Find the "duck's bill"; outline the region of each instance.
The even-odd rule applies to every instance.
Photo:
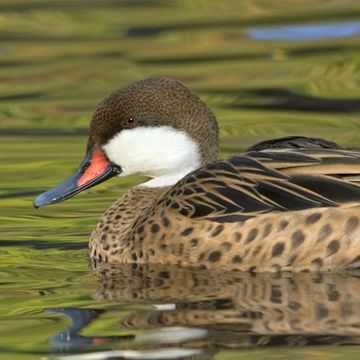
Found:
[[[85,157],[77,171],[71,176],[55,187],[39,195],[35,200],[33,204],[35,208],[45,205],[48,205],[60,202],[68,199],[80,192],[87,189],[108,179],[121,173],[121,169],[120,167],[109,162],[106,158],[104,154],[100,149],[94,147],[88,150]]]

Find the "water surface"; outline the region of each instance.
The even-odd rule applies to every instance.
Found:
[[[287,359],[291,357],[299,359],[359,359],[359,274],[331,275],[308,274],[256,275],[154,267],[91,268],[86,255],[89,235],[102,212],[124,191],[142,179],[136,178],[112,180],[88,191],[65,203],[36,210],[32,208],[32,201],[36,195],[67,177],[83,158],[88,122],[97,103],[114,89],[134,80],[157,74],[175,77],[197,92],[213,109],[220,122],[222,155],[241,151],[251,144],[266,138],[296,134],[324,137],[346,146],[358,146],[360,102],[360,4],[356,1],[274,1],[135,1],[51,1],[1,0],[0,5],[0,271],[0,359],[101,359],[105,358],[154,359],[184,358],[201,359]]]

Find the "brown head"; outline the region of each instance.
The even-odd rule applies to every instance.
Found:
[[[137,127],[152,127],[169,126],[187,133],[198,143],[201,156],[202,163],[208,163],[216,159],[218,152],[218,125],[215,117],[207,105],[193,92],[177,81],[166,77],[154,76],[131,84],[114,92],[100,103],[94,112],[90,127],[89,145],[95,144],[100,147],[104,145],[122,130]]]
[[[136,82],[114,92],[100,103],[94,113],[90,126],[90,130],[86,157],[77,172],[57,187],[39,196],[34,203],[36,207],[47,204],[55,203],[66,199],[85,189],[116,175],[123,176],[135,174],[145,175],[155,178],[147,183],[151,187],[171,185],[191,171],[216,159],[218,151],[218,126],[214,115],[204,102],[194,93],[177,81],[163,77],[157,76]]]

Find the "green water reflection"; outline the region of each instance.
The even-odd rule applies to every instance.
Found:
[[[175,77],[197,92],[212,108],[219,119],[221,130],[222,155],[240,151],[252,143],[267,138],[291,134],[301,134],[327,138],[346,146],[359,146],[360,78],[360,37],[356,31],[343,32],[334,37],[278,38],[257,40],[249,31],[254,28],[259,32],[281,27],[314,25],[339,24],[349,27],[360,22],[360,2],[342,0],[314,1],[236,0],[169,1],[155,0],[57,1],[1,0],[0,5],[0,272],[0,359],[36,359],[81,352],[120,350],[153,351],[155,358],[159,349],[193,349],[199,359],[279,358],[318,359],[359,358],[359,319],[358,280],[354,274],[346,278],[299,279],[233,278],[225,274],[196,274],[176,271],[174,293],[181,286],[192,295],[179,299],[144,281],[143,272],[122,269],[122,277],[97,278],[91,273],[86,255],[88,236],[101,213],[126,189],[141,180],[136,178],[113,180],[90,190],[63,204],[38,210],[31,208],[34,196],[68,176],[81,160],[85,146],[88,121],[96,104],[112,90],[134,80],[157,74]],[[304,331],[290,331],[290,313],[285,303],[271,302],[272,286],[291,297],[295,290],[289,284],[297,284],[309,322]],[[286,315],[276,331],[255,327],[269,315],[269,324],[274,325],[279,311]],[[327,310],[331,321],[323,326],[310,309],[324,310],[322,304]],[[269,291],[258,298],[244,298],[244,283],[248,288]],[[71,325],[71,316],[81,325],[88,325],[79,332],[60,333]],[[173,336],[168,343],[159,341],[165,334]],[[155,308],[154,304],[169,304],[169,308]],[[188,279],[199,278],[199,288]],[[208,322],[194,321],[196,315]],[[167,317],[177,319],[167,324]],[[68,336],[73,342],[62,341]],[[201,280],[210,279],[206,286]],[[138,358],[147,354],[135,353]],[[126,357],[130,353],[116,353]]]

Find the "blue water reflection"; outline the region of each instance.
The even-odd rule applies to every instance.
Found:
[[[354,21],[352,22],[339,22],[323,24],[311,24],[295,25],[271,27],[255,27],[246,29],[246,33],[250,38],[258,40],[316,40],[347,37],[360,34],[360,21]]]

